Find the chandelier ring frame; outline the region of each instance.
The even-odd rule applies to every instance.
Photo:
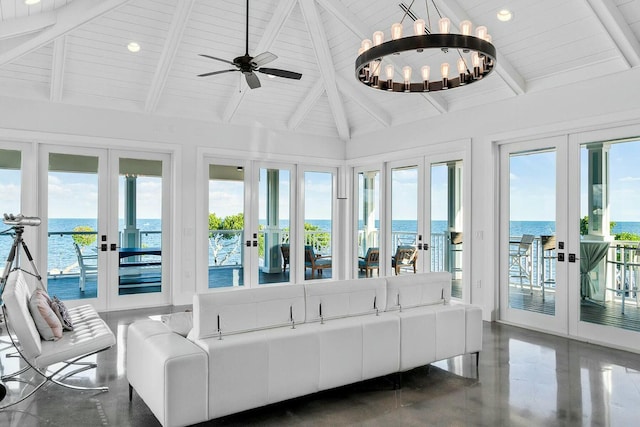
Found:
[[[358,56],[355,63],[355,75],[360,82],[374,89],[397,92],[431,92],[453,88],[475,82],[482,79],[492,72],[496,62],[496,50],[492,43],[480,38],[469,35],[437,33],[411,36],[385,42],[370,48]],[[385,56],[408,51],[419,51],[426,49],[437,49],[444,50],[453,49],[465,51],[477,51],[479,55],[485,58],[483,70],[480,74],[476,73],[468,67],[461,83],[460,76],[448,79],[446,86],[441,79],[426,83],[410,83],[408,91],[404,82],[392,82],[392,87],[381,77],[376,87],[369,79],[367,73],[363,73],[365,66],[374,61],[381,61]]]

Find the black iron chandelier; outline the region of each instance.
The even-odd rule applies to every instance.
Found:
[[[408,7],[403,3],[399,4],[404,13],[402,20],[391,26],[390,41],[384,41],[384,31],[374,31],[372,39],[363,39],[355,65],[356,78],[362,83],[372,88],[386,91],[415,93],[432,92],[455,88],[477,82],[491,73],[496,64],[496,51],[485,26],[478,26],[473,34],[472,22],[465,20],[459,23],[460,33],[451,33],[451,20],[441,15],[433,0],[431,1],[438,14],[438,33],[433,32],[423,19],[419,19],[411,10],[414,1]],[[440,79],[431,79],[431,65],[423,65],[420,69],[420,82],[412,81],[413,68],[408,65],[401,68],[402,81],[394,81],[396,69],[397,55],[406,52],[422,53],[426,50],[439,50],[444,58],[440,65]],[[403,21],[407,15],[414,21],[413,28],[414,35],[403,37]],[[457,76],[451,73],[451,59],[457,66]],[[429,17],[429,9],[427,0],[427,14]],[[384,70],[384,78],[379,77]]]

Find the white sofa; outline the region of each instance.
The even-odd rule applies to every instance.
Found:
[[[339,281],[243,289],[233,288],[194,296],[192,329],[187,338],[180,336],[163,323],[152,320],[139,320],[128,328],[126,370],[131,392],[134,388],[163,426],[188,425],[371,378],[401,372],[439,360],[467,353],[480,353],[482,342],[482,319],[480,307],[449,303],[451,280],[450,273],[430,273],[394,277]]]

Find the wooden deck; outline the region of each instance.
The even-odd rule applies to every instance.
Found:
[[[625,305],[624,315],[622,312],[622,304],[619,298],[604,303],[604,304],[583,300],[580,306],[580,320],[586,322],[607,326],[615,327],[633,331],[640,332],[640,308],[635,304],[635,296],[633,300],[628,298]],[[509,304],[511,308],[530,311],[548,315],[554,315],[556,302],[554,291],[547,291],[543,301],[541,291],[535,287],[532,294],[526,286],[522,289],[518,286],[512,285],[510,289]]]

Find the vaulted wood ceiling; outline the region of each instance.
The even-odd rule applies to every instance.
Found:
[[[463,18],[488,27],[498,52],[497,70],[486,79],[468,87],[430,94],[390,94],[365,87],[354,78],[354,63],[361,40],[382,29],[388,38],[390,25],[404,16],[396,1],[373,0],[253,0],[250,7],[249,52],[252,56],[268,50],[279,57],[267,66],[303,73],[301,81],[259,76],[263,87],[250,91],[239,72],[200,78],[197,74],[229,68],[227,64],[203,58],[201,53],[231,60],[245,52],[245,0],[43,0],[35,6],[26,6],[23,0],[0,0],[0,96],[4,103],[15,97],[151,114],[292,131],[348,139],[389,127],[524,95],[533,92],[616,73],[640,66],[640,0],[434,0],[440,12],[451,19],[454,28]],[[507,5],[515,15],[509,23],[498,22],[496,12]],[[428,19],[424,0],[416,0],[411,8],[417,16]],[[126,47],[131,40],[140,43],[140,53],[130,53]],[[411,23],[405,22],[405,32],[409,32]]]

